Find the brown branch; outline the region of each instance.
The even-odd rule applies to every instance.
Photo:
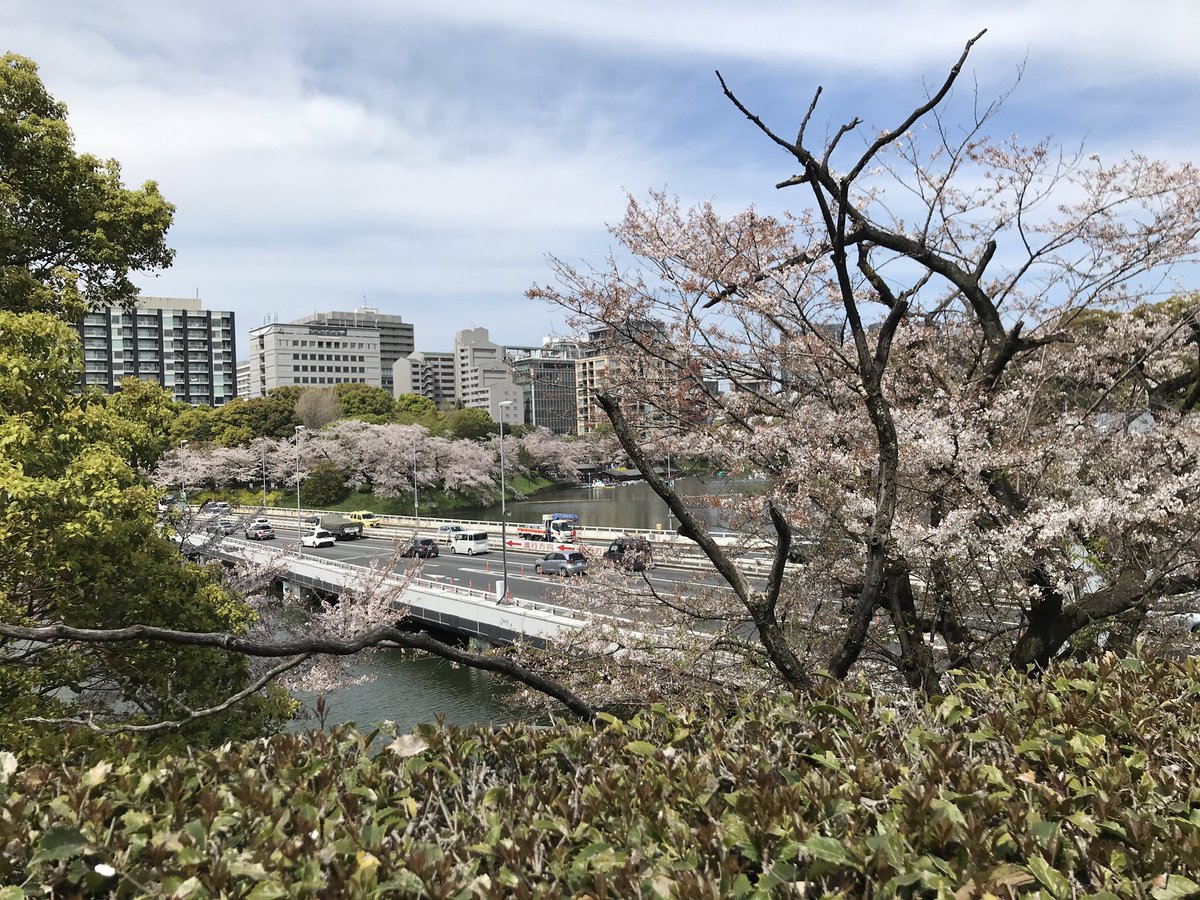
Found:
[[[470,652],[447,645],[423,633],[408,633],[394,627],[382,626],[363,632],[348,640],[318,637],[310,637],[277,642],[248,639],[221,632],[190,632],[144,625],[107,629],[76,628],[63,625],[24,627],[0,623],[0,637],[42,642],[117,643],[140,641],[153,641],[179,646],[199,646],[216,648],[249,656],[273,658],[321,654],[337,656],[348,656],[376,646],[385,645],[421,650],[469,667],[501,674],[558,700],[583,720],[591,721],[595,714],[591,707],[562,685],[540,676],[504,657]]]
[[[28,724],[78,725],[86,727],[100,734],[147,733],[177,729],[193,722],[225,711],[258,692],[282,675],[309,659],[312,655],[302,654],[286,660],[265,673],[251,685],[228,698],[222,703],[199,710],[189,710],[187,716],[181,719],[140,725],[130,724],[105,725],[96,723],[94,719],[29,717],[21,720]]]

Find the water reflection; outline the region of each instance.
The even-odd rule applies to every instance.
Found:
[[[583,527],[600,527],[673,530],[677,524],[666,505],[645,481],[602,488],[578,487],[560,488],[545,492],[525,500],[514,500],[507,503],[510,522],[540,522],[542,514],[552,512],[573,512],[579,514]],[[684,498],[712,495],[756,494],[766,489],[763,482],[743,479],[686,477],[674,479],[675,489]],[[499,505],[484,509],[453,513],[454,518],[488,521],[500,521]],[[713,526],[722,524],[712,514],[715,510],[705,509],[706,518]]]
[[[385,720],[395,721],[402,733],[418,724],[433,721],[443,715],[447,724],[491,724],[513,721],[519,714],[502,699],[516,689],[489,673],[453,665],[439,658],[419,655],[411,651],[388,649],[363,657],[351,666],[351,677],[369,673],[376,677],[370,682],[345,687],[326,695],[326,720],[329,724],[355,722],[364,730]],[[298,692],[297,697],[310,712],[316,708],[316,695]],[[303,729],[316,723],[313,719],[295,722],[295,727]]]

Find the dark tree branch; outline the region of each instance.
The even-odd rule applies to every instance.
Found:
[[[591,721],[595,715],[591,707],[562,685],[542,677],[503,657],[469,652],[442,643],[423,633],[412,634],[390,626],[377,627],[346,640],[312,637],[277,642],[254,640],[220,632],[191,632],[141,625],[107,629],[76,628],[63,625],[24,627],[0,623],[0,636],[22,640],[42,642],[113,643],[152,641],[178,646],[198,646],[215,648],[254,657],[274,658],[322,654],[347,657],[367,649],[383,645],[421,650],[469,667],[501,674],[560,701],[584,721]]]

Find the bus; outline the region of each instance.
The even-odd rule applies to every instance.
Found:
[[[486,531],[463,531],[452,534],[451,545],[455,555],[464,553],[468,555],[473,555],[477,553],[486,553],[489,549],[489,537]]]

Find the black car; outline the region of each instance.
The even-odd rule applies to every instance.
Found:
[[[274,539],[276,535],[271,525],[266,523],[256,523],[250,525],[245,532],[246,538],[252,540],[263,540]]]
[[[652,565],[652,553],[649,541],[641,537],[619,537],[612,542],[604,553],[603,558],[624,570],[634,572],[641,572]]]
[[[437,557],[440,555],[437,543],[433,538],[416,538],[409,541],[402,549],[400,555],[403,557],[418,557],[422,558]]]

